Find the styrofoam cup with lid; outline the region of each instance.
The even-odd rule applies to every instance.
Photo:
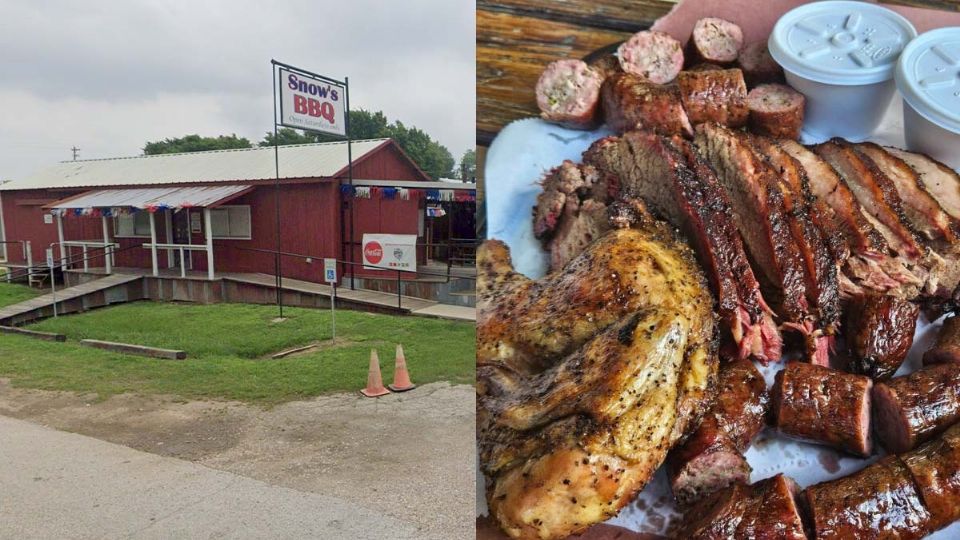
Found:
[[[909,150],[925,153],[955,169],[960,170],[960,27],[948,27],[929,31],[914,40],[905,48],[898,61],[895,73],[896,86],[904,98],[904,126],[906,143]]]
[[[895,90],[893,74],[897,59],[904,48],[917,34],[910,22],[893,11],[870,3],[854,1],[821,1],[803,5],[784,14],[777,22],[768,40],[769,53],[783,67],[788,83],[806,97],[804,132],[807,137],[818,140],[836,137],[857,141],[868,138],[879,124]]]

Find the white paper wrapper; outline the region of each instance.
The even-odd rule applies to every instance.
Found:
[[[488,236],[508,243],[517,271],[534,278],[544,275],[547,265],[546,254],[533,236],[531,211],[540,188],[538,182],[546,172],[566,159],[579,162],[583,151],[594,141],[610,133],[603,128],[590,132],[569,130],[535,119],[525,119],[513,123],[502,130],[489,149],[486,160]],[[879,454],[867,459],[851,458],[825,447],[793,441],[767,429],[745,454],[753,469],[752,482],[783,473],[793,478],[803,487],[819,482],[841,477],[860,469],[879,458]],[[609,522],[639,532],[664,534],[671,520],[678,517],[664,471],[662,467],[637,499]],[[908,373],[920,367],[922,353],[932,345],[941,321],[929,322],[921,318],[910,355],[898,374]],[[870,139],[881,144],[903,147],[901,102],[898,96],[891,105],[878,132]],[[941,540],[960,538],[960,521],[928,537]],[[782,364],[774,364],[761,369],[770,385]],[[482,482],[478,482],[478,514],[487,514]],[[820,141],[804,140],[807,144]]]

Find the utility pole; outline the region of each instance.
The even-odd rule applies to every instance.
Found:
[[[77,161],[78,154],[81,149],[76,147],[77,146],[73,146],[71,149],[73,158],[72,156],[73,161]]]

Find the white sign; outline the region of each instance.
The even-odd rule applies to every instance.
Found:
[[[324,281],[327,283],[337,283],[337,263],[336,259],[332,258],[324,258]]]
[[[280,124],[289,127],[346,136],[346,125],[345,110],[346,90],[344,86],[304,75],[281,68],[279,72],[280,76]]]
[[[43,215],[43,220],[44,224],[53,224],[53,215],[48,213]]]
[[[362,241],[362,254],[363,264],[365,268],[397,270],[416,272],[416,235],[372,234],[364,234]]]
[[[53,248],[47,248],[46,251],[46,261],[48,268],[54,268],[54,252]]]

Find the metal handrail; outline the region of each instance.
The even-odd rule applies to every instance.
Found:
[[[8,282],[10,280],[40,275],[45,276],[49,273],[49,269],[45,264],[41,266],[31,265],[26,267],[20,273],[10,272],[7,275]],[[71,258],[69,257],[58,260],[62,261],[66,261],[66,264],[54,265],[54,269],[58,269],[62,272],[70,265],[77,262],[85,262],[97,258],[101,258],[105,255],[99,254],[97,255],[83,257],[83,256]],[[113,254],[120,253],[140,247],[139,245],[134,245],[112,251]]]
[[[266,253],[274,255],[278,253],[282,256],[295,258],[315,260],[320,260],[333,257],[326,257],[273,250],[261,248],[255,248],[230,245],[223,246],[239,250]],[[450,267],[444,274],[418,270],[414,272],[408,271],[396,270],[396,274],[398,305],[397,306],[398,311],[402,311],[402,273],[408,273],[439,276],[445,278],[445,283],[449,283],[451,279]],[[338,264],[350,266],[367,266],[360,262],[344,261],[336,258]],[[378,269],[384,271],[390,271],[385,269]]]

